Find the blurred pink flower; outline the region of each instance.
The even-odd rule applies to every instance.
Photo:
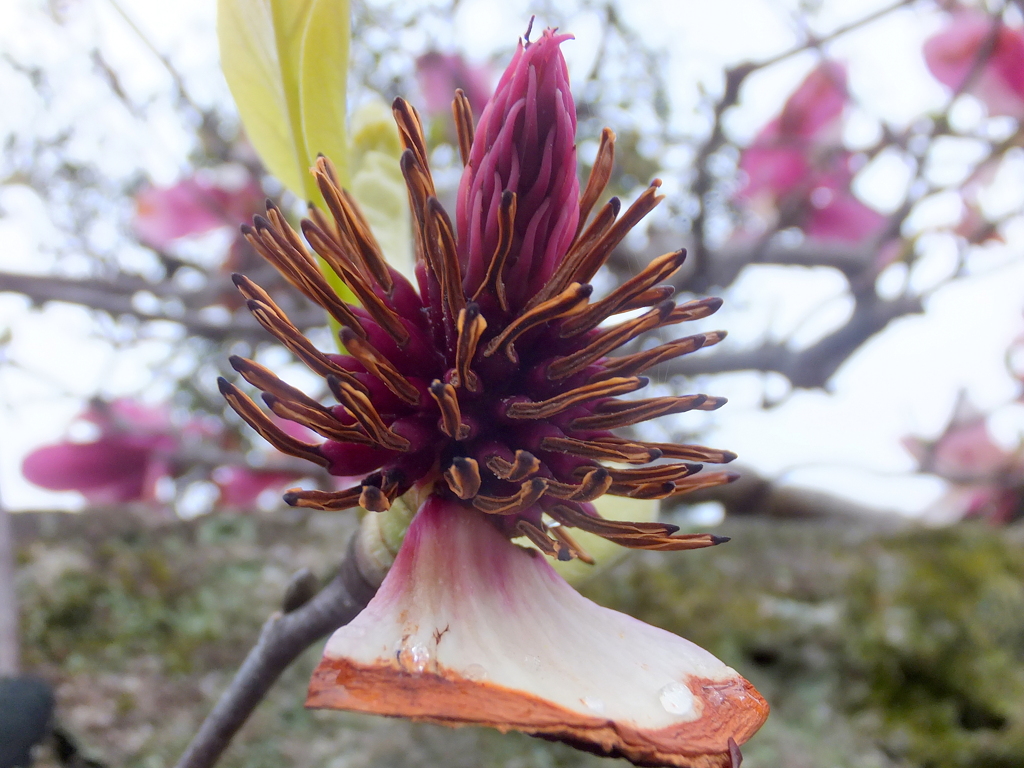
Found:
[[[219,506],[223,508],[243,510],[251,509],[255,504],[262,493],[270,489],[279,489],[297,480],[300,476],[295,473],[251,469],[247,467],[232,465],[217,468],[212,476],[220,491]]]
[[[786,102],[779,116],[768,123],[741,156],[739,166],[746,176],[746,183],[736,196],[753,208],[774,215],[778,211],[786,211],[810,238],[825,241],[858,242],[876,234],[884,224],[884,217],[858,200],[850,190],[852,153],[838,147],[843,111],[848,98],[845,66],[833,61],[824,61],[810,73]]]
[[[23,475],[32,483],[51,490],[80,492],[92,504],[106,504],[153,500],[156,482],[170,472],[170,458],[178,447],[178,439],[166,409],[144,406],[132,400],[123,399],[110,402],[94,401],[79,418],[99,426],[100,435],[94,442],[82,443],[69,441],[40,448],[28,455],[23,462]]]
[[[484,67],[471,65],[459,54],[445,54],[433,51],[421,55],[416,61],[416,76],[424,98],[425,111],[431,116],[442,115],[450,116],[455,90],[461,88],[468,99],[475,115],[479,116],[491,94],[489,71]]]
[[[217,228],[227,226],[236,227],[250,218],[258,209],[265,196],[256,180],[247,175],[243,184],[230,186],[215,183],[200,176],[191,176],[167,188],[149,187],[140,191],[136,197],[136,213],[132,225],[140,240],[153,248],[164,249],[179,238],[205,233]]]
[[[955,90],[960,89],[971,74],[980,55],[984,55],[984,46],[991,40],[991,52],[966,90],[984,103],[991,115],[1005,115],[1017,117],[1024,115],[1024,29],[1001,26],[996,31],[993,18],[976,10],[961,9],[954,13],[947,28],[927,41],[924,46],[924,56],[931,73],[942,83]]]

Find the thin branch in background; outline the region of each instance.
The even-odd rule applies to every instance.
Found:
[[[284,670],[309,647],[334,630],[352,620],[371,599],[377,588],[360,568],[359,537],[358,531],[350,541],[347,553],[336,576],[318,593],[307,602],[287,613],[279,612],[271,616],[264,625],[258,640],[177,764],[176,768],[211,768]]]
[[[17,675],[20,671],[19,613],[15,580],[14,549],[9,513],[0,496],[0,677]]]

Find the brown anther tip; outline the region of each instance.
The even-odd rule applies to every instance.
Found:
[[[253,223],[257,231],[260,231],[272,228],[271,222],[266,218],[259,214],[258,214],[253,217]]]
[[[651,456],[650,461],[654,461],[662,457],[663,452],[657,448],[650,448],[649,451]]]
[[[242,223],[240,226],[240,230],[244,237],[248,237],[252,236],[255,231],[252,226],[248,223]],[[232,274],[233,279],[236,275]]]
[[[282,497],[286,504],[290,506],[298,506],[299,494],[301,493],[302,489],[297,488],[288,490]]]
[[[237,372],[241,372],[241,370],[248,367],[248,360],[237,355],[231,355],[228,359],[230,366]]]
[[[566,547],[563,546],[558,549],[557,554],[557,559],[563,562],[567,562],[572,560],[572,554],[570,550]]]
[[[502,207],[506,209],[511,206],[515,198],[515,194],[509,189],[505,189],[502,193],[500,203]]]
[[[718,545],[726,543],[730,541],[731,537],[726,536],[722,536],[710,534],[710,538],[713,545]]]
[[[638,389],[645,387],[650,383],[650,378],[645,376],[635,377],[638,379],[639,383]]]
[[[610,207],[616,217],[621,209],[621,200],[616,196],[614,196],[609,199],[607,203]]]
[[[235,387],[223,377],[218,377],[217,380],[218,387],[221,394],[224,395],[230,394],[235,391]]]
[[[445,391],[445,383],[439,379],[435,379],[429,386],[429,391],[433,394],[439,396],[443,395]]]
[[[739,457],[735,452],[722,450],[721,463],[727,463],[731,462]]]
[[[651,181],[649,188],[660,188],[663,182],[660,178],[656,178]]]
[[[396,97],[392,103],[392,109],[395,110],[404,109],[406,105],[406,101],[401,97]]]
[[[231,279],[234,285],[237,287],[243,286],[247,279],[244,275],[236,272],[231,274]],[[247,227],[249,225],[242,225],[243,227]]]
[[[593,285],[588,283],[586,284],[582,284],[576,292],[578,296],[585,298],[589,298],[593,293],[594,289]]]
[[[705,300],[705,305],[712,308],[712,312],[716,312],[724,303],[724,299],[717,297],[711,297]]]
[[[725,475],[727,483],[731,483],[739,480],[741,476],[738,472],[734,472],[730,471],[723,474]]]

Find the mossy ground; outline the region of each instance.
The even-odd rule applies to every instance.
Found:
[[[940,530],[883,530],[868,526],[735,520],[723,527],[733,542],[708,551],[630,556],[583,587],[596,600],[678,633],[704,646],[749,677],[773,705],[768,725],[743,749],[748,768],[1024,768],[1024,530],[965,526]],[[216,518],[149,529],[128,525],[43,525],[50,533],[23,537],[20,553],[25,667],[56,684],[61,723],[79,739],[87,754],[111,766],[170,767],[252,643],[264,618],[277,607],[290,574],[303,565],[326,577],[343,553],[351,523],[341,516],[313,515],[284,519]],[[456,730],[363,716],[303,710],[304,687],[320,649],[312,649],[286,673],[220,763],[226,768],[298,767],[523,768],[626,765],[527,737],[472,728]]]

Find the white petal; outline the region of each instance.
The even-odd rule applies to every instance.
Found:
[[[730,766],[729,739],[742,745],[767,718],[768,705],[747,681],[712,655],[686,640],[585,599],[556,574],[543,556],[510,543],[481,513],[431,497],[414,519],[398,557],[374,599],[356,619],[333,634],[311,683],[308,705],[407,717],[451,725],[474,724],[519,730],[569,742],[598,753],[621,755],[641,765]]]

